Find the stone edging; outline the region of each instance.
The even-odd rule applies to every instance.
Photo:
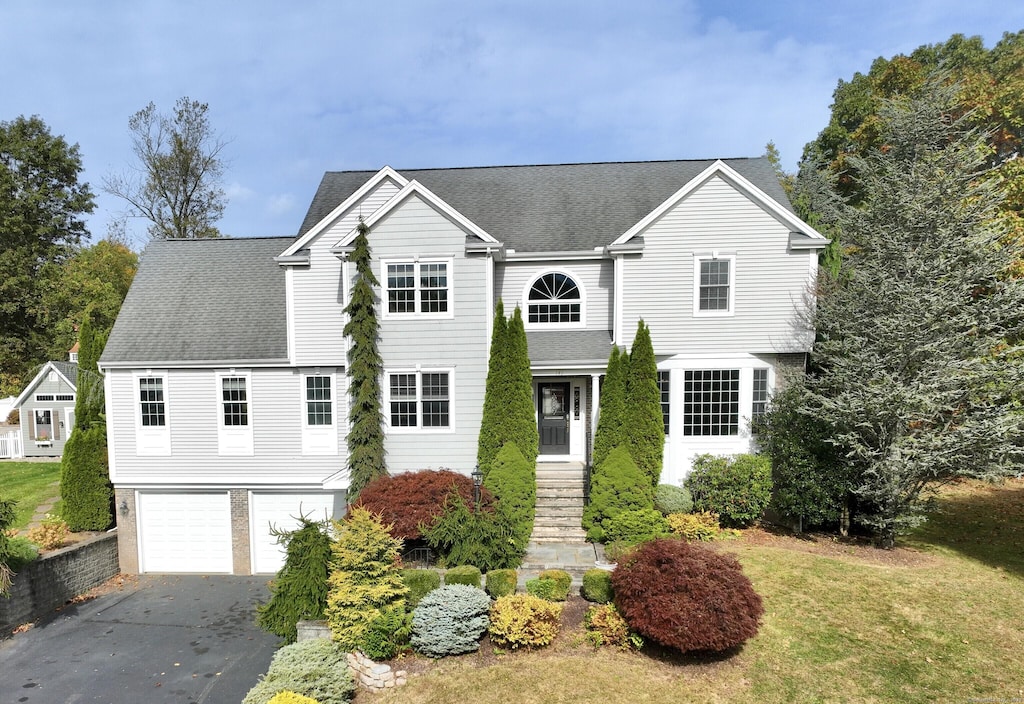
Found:
[[[359,651],[347,653],[347,661],[354,674],[356,684],[365,689],[376,692],[405,685],[407,680],[407,672],[403,670],[393,671],[391,666],[375,662]],[[319,638],[330,639],[330,632],[325,621],[304,620],[297,623],[297,642]]]

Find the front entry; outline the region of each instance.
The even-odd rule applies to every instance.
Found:
[[[570,448],[569,436],[570,414],[569,394],[570,384],[563,382],[554,383],[542,382],[538,384],[540,455],[568,455]]]

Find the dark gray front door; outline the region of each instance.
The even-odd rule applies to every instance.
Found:
[[[565,455],[569,453],[569,383],[540,383],[538,387],[540,454],[545,455]]]

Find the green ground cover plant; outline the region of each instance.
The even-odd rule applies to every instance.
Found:
[[[16,500],[17,504],[15,508],[15,517],[11,527],[16,530],[24,529],[28,524],[37,507],[44,502],[55,497],[59,492],[59,487],[54,485],[60,481],[61,467],[60,462],[33,462],[1,461],[0,466],[0,498]]]

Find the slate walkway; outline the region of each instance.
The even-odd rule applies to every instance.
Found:
[[[50,485],[54,490],[55,496],[42,502],[36,509],[26,528],[26,530],[41,526],[42,522],[45,518],[47,513],[51,512],[56,503],[60,500],[59,489],[60,482],[57,481]]]
[[[559,543],[539,543],[531,542],[519,571],[521,588],[525,586],[525,581],[532,578],[545,569],[562,569],[572,574],[574,584],[578,586],[582,584],[582,576],[584,572],[595,567],[597,561],[604,561],[603,545],[579,542]]]

